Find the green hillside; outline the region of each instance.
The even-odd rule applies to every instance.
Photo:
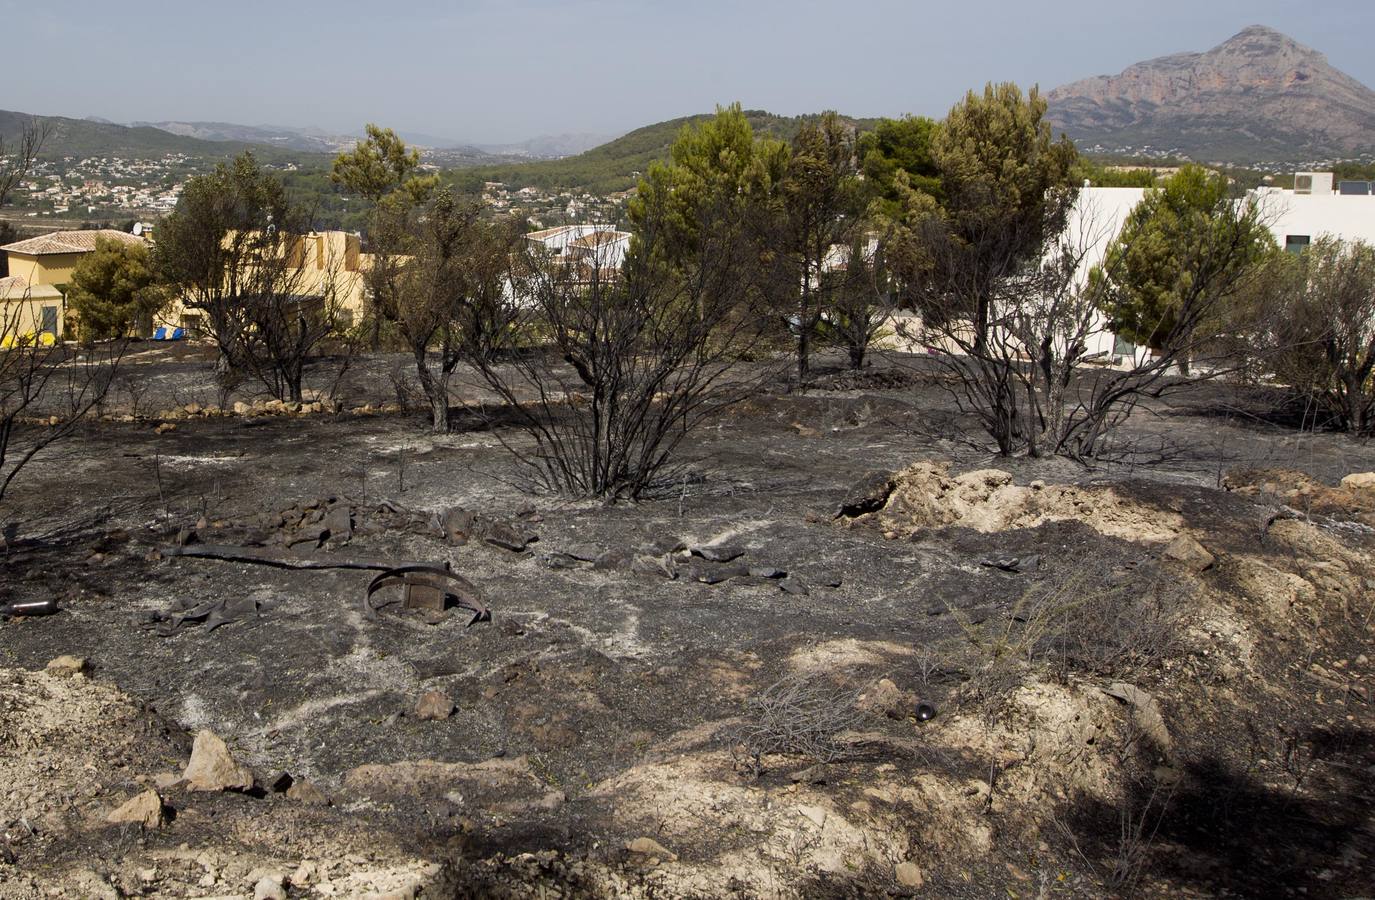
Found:
[[[531,186],[547,189],[558,188],[583,189],[595,194],[604,194],[634,187],[638,173],[643,173],[652,161],[667,157],[670,147],[684,126],[701,122],[712,117],[708,113],[670,120],[641,128],[610,142],[578,155],[560,159],[477,167],[449,173],[458,190],[475,193],[487,181],[502,182],[512,189]],[[786,117],[751,109],[745,114],[757,134],[766,134],[790,141],[805,123],[819,119],[819,115]],[[877,120],[845,118],[863,131],[872,128]]]
[[[43,150],[42,159],[59,159],[66,157],[114,157],[156,159],[172,153],[179,153],[195,159],[212,160],[228,158],[251,148],[263,160],[273,162],[295,161],[304,164],[315,162],[327,164],[328,156],[287,150],[276,147],[238,142],[210,141],[176,135],[153,127],[130,127],[87,120],[45,116],[32,117],[24,113],[0,110],[0,137],[9,143],[18,137],[26,123],[35,117],[52,130]]]

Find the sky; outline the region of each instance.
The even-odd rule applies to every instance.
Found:
[[[1367,48],[1375,27],[1375,2],[1364,0],[1160,0],[1130,4],[1105,0],[907,0],[676,0],[452,0],[371,0],[232,0],[120,3],[83,0],[0,0],[0,29],[6,48],[0,74],[0,109],[119,121],[207,121],[317,127],[336,133],[356,133],[365,122],[472,143],[500,143],[565,132],[610,135],[739,100],[746,107],[789,115],[833,109],[852,116],[942,115],[969,89],[1005,79],[1046,89],[1091,75],[1115,73],[1134,62],[1174,52],[1209,49],[1250,24],[1267,24],[1326,54],[1335,66],[1375,86],[1375,56]]]

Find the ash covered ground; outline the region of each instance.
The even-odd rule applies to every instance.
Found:
[[[0,623],[0,896],[1157,896],[1362,896],[1375,882],[1375,666],[1371,662],[1374,490],[1342,478],[1375,469],[1375,447],[1266,421],[1267,397],[1216,384],[1133,414],[1109,463],[990,456],[938,383],[885,362],[858,377],[835,368],[805,394],[768,390],[706,423],[682,445],[677,466],[642,503],[607,505],[535,493],[502,443],[524,441],[519,431],[466,426],[432,437],[421,415],[394,409],[404,360],[369,358],[350,369],[335,413],[185,414],[215,402],[204,359],[181,348],[132,358],[104,416],[34,461],[6,498],[0,603],[56,600],[62,612]],[[492,619],[365,601],[373,570],[299,570],[179,554],[182,548],[251,548],[290,557],[446,563],[480,590]],[[196,790],[185,776],[194,738],[214,733],[253,787]],[[154,790],[143,820],[110,822],[111,812]],[[455,398],[491,402],[470,382]]]

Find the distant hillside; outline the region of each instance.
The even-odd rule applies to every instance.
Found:
[[[1252,26],[1208,52],[1178,54],[1136,64],[1117,75],[1091,78],[1055,89],[1048,95],[1050,119],[1086,150],[1169,153],[1201,160],[1235,163],[1297,162],[1358,157],[1375,152],[1375,92],[1329,64],[1325,56],[1268,27]]]
[[[319,153],[332,153],[352,145],[357,139],[349,136],[333,135],[314,129],[281,128],[268,126],[248,126],[231,123],[194,121],[190,122],[164,121],[160,122],[133,122],[133,127],[150,127],[181,136],[207,141],[265,145],[283,149]]]
[[[479,145],[478,149],[495,155],[525,157],[536,159],[560,158],[580,154],[616,139],[616,135],[584,133],[568,133],[556,135],[543,135],[520,142],[509,144],[489,144]]]
[[[151,126],[129,127],[90,119],[38,116],[39,120],[50,126],[52,131],[43,151],[43,158],[108,156],[131,158],[159,158],[170,153],[180,153],[196,159],[220,159],[230,157],[250,148],[256,151],[266,160],[307,159],[303,152],[243,141],[221,141],[176,134]],[[0,110],[0,137],[13,140],[31,118],[30,114]]]
[[[477,190],[484,181],[500,181],[514,189],[527,186],[546,188],[574,188],[602,194],[629,189],[635,185],[638,173],[643,173],[654,160],[666,158],[673,142],[685,125],[700,123],[711,118],[711,114],[699,114],[646,126],[580,154],[562,159],[477,167],[454,173],[455,180],[464,189]],[[752,110],[744,113],[757,134],[766,134],[788,140],[795,136],[805,122],[820,118],[816,115],[788,117]],[[847,119],[861,130],[872,128],[877,119]]]

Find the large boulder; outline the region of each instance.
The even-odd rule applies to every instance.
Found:
[[[1165,547],[1163,554],[1166,558],[1176,561],[1189,570],[1196,573],[1203,572],[1215,564],[1215,557],[1200,544],[1197,540],[1187,535],[1181,534],[1175,538]]]
[[[1375,472],[1352,473],[1344,477],[1341,482],[1342,487],[1352,490],[1375,490]]]
[[[151,788],[140,793],[112,811],[106,816],[106,821],[115,824],[136,824],[148,829],[159,828],[165,821],[163,801],[157,791]]]
[[[251,770],[237,762],[230,753],[226,743],[212,731],[206,729],[200,731],[195,738],[189,762],[183,774],[188,789],[194,791],[221,791],[225,790],[248,791],[254,786],[254,779]]]

